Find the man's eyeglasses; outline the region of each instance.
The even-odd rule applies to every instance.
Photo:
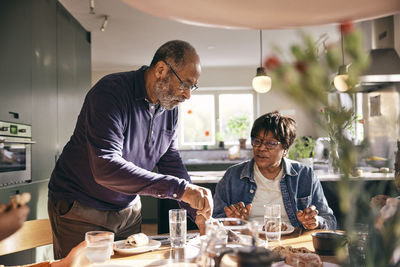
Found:
[[[166,64],[167,64],[170,69],[174,74],[177,78],[181,84],[180,88],[182,91],[189,90],[192,92],[198,89],[198,85],[197,84],[191,85],[184,82],[182,80],[175,71],[169,63],[165,61],[162,61]]]
[[[252,146],[255,147],[260,147],[263,143],[268,150],[272,150],[276,149],[279,144],[281,144],[282,143],[278,141],[274,142],[270,141],[266,141],[262,139],[256,138],[252,138],[251,141]]]

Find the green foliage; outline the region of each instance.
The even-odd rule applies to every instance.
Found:
[[[247,139],[248,131],[249,133],[250,122],[248,116],[244,115],[239,115],[241,116],[232,117],[228,122],[227,127],[228,125],[228,130],[231,135],[239,139]]]
[[[363,223],[368,224],[370,228],[374,228],[373,224],[376,214],[372,214],[368,208],[370,199],[362,183],[355,183],[350,181],[351,173],[355,166],[358,151],[346,133],[358,118],[354,115],[354,111],[341,107],[339,103],[331,103],[328,99],[328,93],[339,94],[333,86],[332,80],[342,62],[340,44],[326,46],[324,53],[319,54],[317,45],[310,36],[302,33],[302,43],[292,45],[291,49],[293,62],[280,62],[268,71],[272,78],[274,89],[285,93],[299,104],[302,105],[312,119],[326,130],[331,138],[331,143],[340,171],[340,180],[338,184],[338,200],[344,219],[343,226],[347,236],[357,236],[356,222],[361,219],[355,217],[363,213]],[[388,220],[383,231],[371,230],[369,232],[371,242],[365,247],[367,258],[365,263],[358,263],[352,266],[393,266],[388,262],[395,248],[400,246],[400,222],[399,210],[392,220]],[[356,86],[359,82],[359,77],[368,66],[369,62],[368,56],[362,46],[362,37],[360,31],[352,30],[343,33],[345,60],[351,64],[347,84],[351,90],[344,92],[352,100]],[[356,237],[354,242],[359,242]],[[321,117],[321,107],[323,111]]]
[[[312,158],[314,157],[315,140],[311,137],[309,136],[303,136],[297,138],[294,143],[291,147],[287,156],[291,159],[295,159]]]

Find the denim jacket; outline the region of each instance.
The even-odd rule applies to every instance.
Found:
[[[291,224],[295,227],[303,227],[301,223],[297,220],[296,214],[298,210],[303,210],[313,204],[319,212],[318,216],[319,228],[326,229],[336,230],[336,219],[324,195],[323,189],[319,180],[314,174],[313,170],[309,167],[299,163],[299,162],[283,158],[283,176],[280,182],[280,187],[282,195],[284,206]],[[214,198],[214,208],[213,217],[225,217],[224,207],[243,201],[245,205],[252,203],[254,197],[257,189],[257,185],[254,178],[254,167],[255,161],[253,159],[233,166],[228,169],[216,187]]]

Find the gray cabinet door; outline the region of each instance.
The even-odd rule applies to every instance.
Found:
[[[68,141],[73,132],[85,95],[90,86],[91,75],[90,74],[90,44],[86,37],[86,33],[82,27],[75,20],[59,3],[57,6],[57,70],[58,92],[58,146],[61,151],[64,146]]]
[[[0,67],[0,98],[2,99],[0,107],[0,119],[13,122],[17,122],[31,124],[32,99],[31,84],[31,63],[32,47],[31,42],[32,38],[31,33],[31,12],[30,8],[33,2],[29,1],[2,0],[0,3],[0,57],[1,62]],[[19,114],[19,120],[9,113],[12,112]]]
[[[48,179],[54,167],[56,154],[57,140],[57,94],[56,45],[57,41],[56,30],[56,1],[36,0],[32,8],[32,103],[33,107],[32,118],[32,137],[37,143],[32,146],[32,181]]]

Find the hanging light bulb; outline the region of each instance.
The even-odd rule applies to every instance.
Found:
[[[346,92],[348,89],[349,91],[349,85],[348,87],[347,81],[349,77],[348,72],[348,66],[346,65],[341,65],[339,68],[338,74],[335,76],[334,80],[334,84],[336,89],[341,92]]]
[[[264,67],[262,67],[262,30],[260,30],[260,67],[257,68],[257,73],[256,75],[253,79],[252,84],[254,90],[259,93],[264,93],[268,92],[271,88],[271,79],[270,77],[266,75],[266,72]]]
[[[345,65],[344,63],[344,59],[343,40],[343,34],[341,31],[341,40],[342,60],[342,64],[339,68],[338,73],[335,77],[334,80],[334,85],[337,90],[341,92],[345,92],[350,89],[349,88],[347,81],[349,77],[348,72],[348,65]]]

